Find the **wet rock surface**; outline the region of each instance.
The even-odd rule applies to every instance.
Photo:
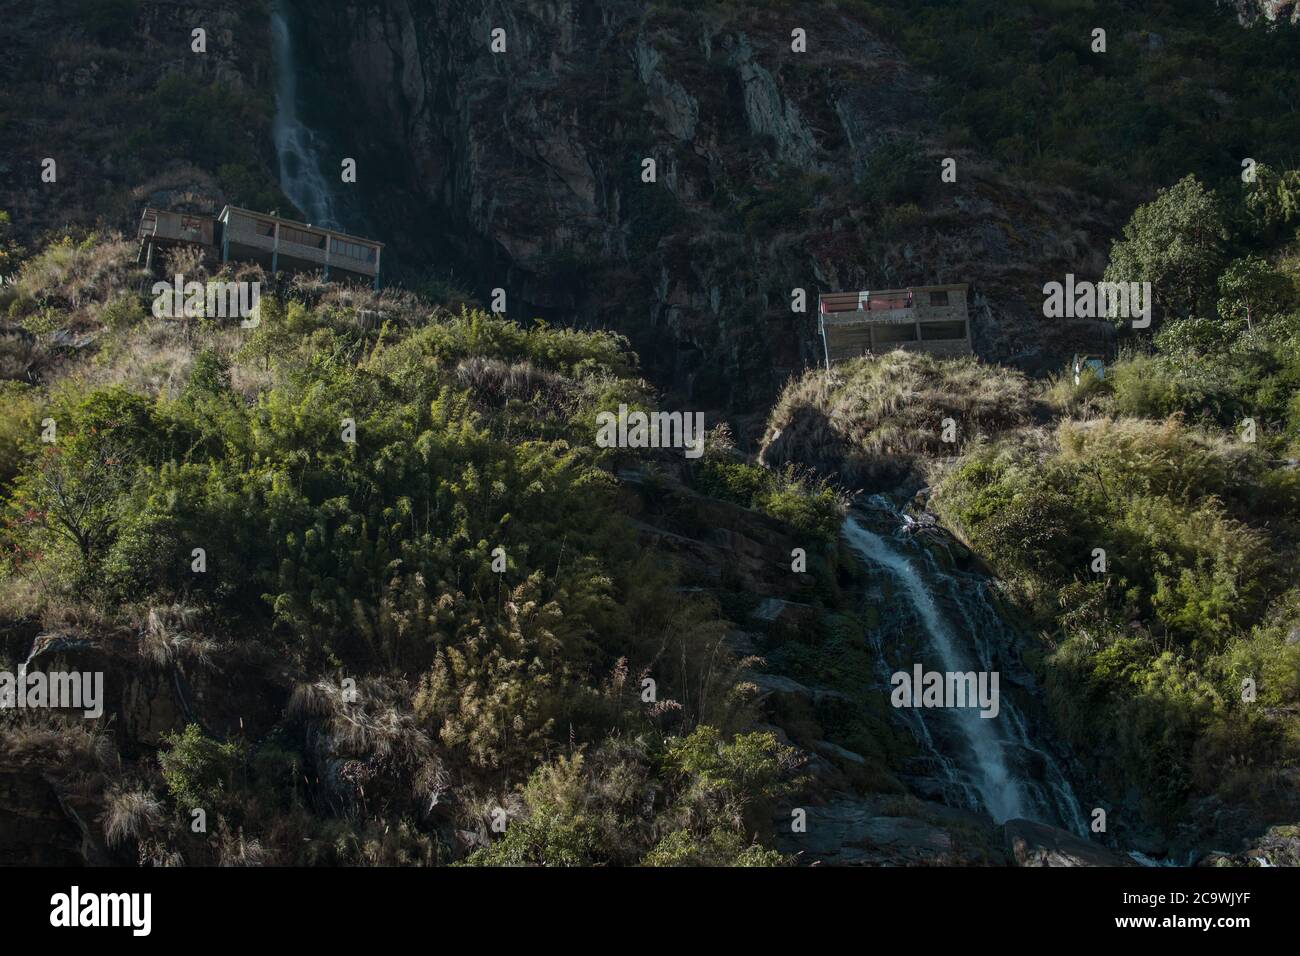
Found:
[[[1105,847],[1092,843],[1061,829],[1028,820],[1019,819],[1010,821],[1002,826],[1007,854],[1015,865],[1025,867],[1137,866],[1136,862]]]
[[[806,865],[897,866],[1001,865],[1004,860],[994,838],[994,829],[987,817],[955,810],[935,803],[876,796],[863,798],[844,794],[835,796],[822,805],[806,807],[806,833],[782,833],[791,829],[788,819],[778,824],[778,845],[783,851],[798,855],[799,862]]]

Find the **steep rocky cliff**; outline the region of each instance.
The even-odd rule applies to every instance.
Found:
[[[819,360],[814,298],[819,290],[965,281],[974,284],[976,348],[989,358],[1052,368],[1081,340],[1096,342],[1098,330],[1044,322],[1035,303],[1045,276],[1099,269],[1100,209],[1063,189],[1041,190],[944,143],[924,78],[852,16],[822,5],[799,4],[781,11],[726,4],[591,3],[573,0],[484,5],[470,12],[457,2],[378,2],[303,6],[301,20],[320,75],[333,85],[342,137],[357,152],[371,216],[408,265],[424,260],[454,271],[482,294],[504,287],[510,315],[615,327],[630,336],[653,380],[684,393],[696,407],[750,411],[767,404],[788,374]],[[957,159],[957,183],[941,183],[940,162],[947,155]],[[808,292],[808,311],[792,312],[792,289]],[[643,183],[643,159],[655,159],[657,182]]]

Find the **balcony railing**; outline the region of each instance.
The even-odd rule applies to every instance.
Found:
[[[859,325],[869,323],[913,323],[918,319],[915,308],[906,307],[894,309],[859,309],[824,313],[822,317],[823,324],[827,326],[848,325]]]

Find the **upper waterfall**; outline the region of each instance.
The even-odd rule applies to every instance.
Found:
[[[276,76],[275,94],[277,107],[273,127],[273,135],[278,159],[281,189],[311,224],[336,229],[344,228],[339,215],[339,201],[334,191],[336,187],[325,174],[325,140],[301,120],[299,112],[298,65],[285,0],[276,0],[271,17]]]

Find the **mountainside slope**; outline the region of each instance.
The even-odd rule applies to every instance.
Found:
[[[429,227],[451,246],[457,265],[480,289],[505,288],[512,311],[616,328],[630,336],[652,378],[685,394],[697,406],[750,411],[769,401],[787,374],[817,360],[816,292],[964,280],[976,286],[976,346],[989,357],[1053,367],[1081,336],[1080,328],[1051,327],[1035,318],[1030,304],[1043,275],[1100,264],[1094,255],[1104,223],[1094,205],[1062,188],[1042,189],[1012,180],[961,150],[957,183],[940,183],[939,134],[925,79],[853,17],[826,6],[798,5],[788,10],[722,5],[695,6],[535,2],[465,14],[458,4],[391,2],[304,8],[303,19],[319,69],[342,104],[373,188],[368,200],[406,250],[419,249]],[[792,313],[792,290],[808,292],[807,311]],[[656,163],[657,183],[642,182],[643,159]],[[806,31],[806,53],[792,50],[794,28]],[[492,30],[504,30],[505,52],[491,50]]]

